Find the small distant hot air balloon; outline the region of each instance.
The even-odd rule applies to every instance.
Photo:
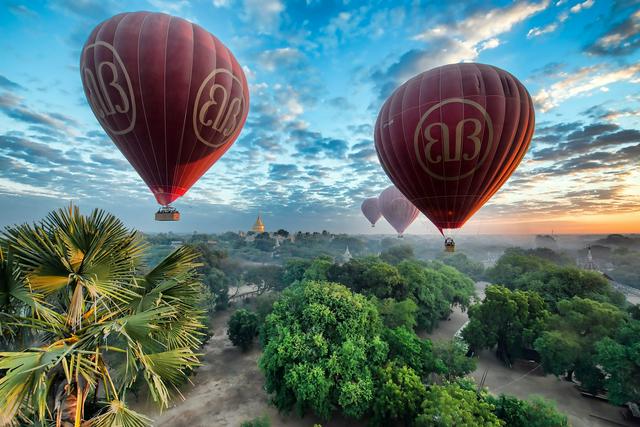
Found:
[[[177,220],[180,216],[169,204],[186,193],[191,186],[222,156],[236,140],[245,122],[249,107],[249,91],[243,70],[229,50],[214,36],[202,28],[183,19],[160,13],[137,12],[119,14],[99,24],[92,32],[84,46],[80,61],[80,71],[86,97],[97,119],[116,145],[149,187],[162,207],[156,216],[156,220]]]
[[[404,232],[413,222],[419,214],[419,210],[394,186],[390,186],[381,193],[378,198],[381,214],[398,233],[398,237],[403,237]]]
[[[377,197],[372,197],[364,200],[361,205],[361,209],[364,215],[371,224],[372,227],[375,227],[375,223],[380,219],[381,215],[378,199]]]
[[[386,100],[379,113],[375,128],[375,146],[381,165],[391,180],[406,197],[425,214],[444,236],[444,229],[459,229],[488,200],[494,195],[514,171],[527,151],[533,134],[535,118],[532,100],[525,87],[511,74],[494,66],[470,63],[461,63],[438,67],[422,73],[403,84]],[[455,244],[449,237],[446,242],[448,251],[452,251]]]

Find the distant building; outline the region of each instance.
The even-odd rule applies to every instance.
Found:
[[[586,259],[582,266],[583,269],[587,270],[596,271],[600,271],[598,265],[594,262],[591,250],[591,248],[589,245]]]
[[[349,262],[353,257],[350,252],[348,247],[347,245],[345,252],[342,254],[341,259],[342,262],[345,263]]]
[[[265,232],[265,226],[261,218],[261,215],[259,214],[253,226],[251,231],[255,232],[256,233],[261,233]]]

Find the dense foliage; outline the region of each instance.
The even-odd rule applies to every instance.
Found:
[[[457,383],[450,383],[442,385],[433,385],[429,387],[421,406],[421,410],[415,421],[416,427],[438,427],[461,426],[472,426],[499,427],[503,425],[501,421],[493,412],[494,407],[483,398],[479,398],[476,392],[463,387]]]
[[[546,372],[565,376],[568,381],[577,380],[583,389],[592,393],[606,393],[612,402],[618,404],[640,400],[640,340],[639,308],[633,306],[627,307],[623,295],[616,291],[602,274],[565,265],[567,260],[548,249],[536,250],[509,249],[488,274],[494,280],[498,280],[509,287],[489,286],[484,302],[469,309],[470,322],[463,332],[464,339],[474,348],[491,348],[497,344],[499,354],[509,360],[518,356],[539,357]]]
[[[535,343],[536,348],[541,355],[543,365],[547,371],[559,375],[567,371],[567,378],[571,380],[573,372],[586,390],[596,392],[602,389],[604,384],[604,375],[597,366],[596,355],[596,342],[611,335],[622,326],[625,319],[625,313],[612,305],[578,297],[574,297],[570,300],[559,301],[557,308],[559,313],[550,318],[547,329]]]
[[[525,250],[517,248],[513,248],[505,251],[504,255],[499,259],[495,266],[487,271],[487,275],[493,283],[505,286],[510,289],[517,289],[536,292],[540,294],[547,304],[549,309],[554,312],[558,301],[576,296],[607,302],[620,306],[624,305],[624,296],[613,289],[605,277],[597,272],[582,270],[568,264],[564,260],[563,256],[548,249]]]
[[[486,399],[495,407],[494,412],[498,418],[504,421],[507,427],[569,427],[568,421],[566,416],[558,412],[553,403],[540,397],[534,397],[529,401],[521,400],[513,396],[501,395],[497,398],[489,395]]]
[[[462,252],[457,252],[455,253],[443,253],[437,258],[443,263],[455,268],[455,269],[477,281],[484,279],[484,274],[485,270],[483,264],[470,258]]]
[[[334,283],[308,281],[284,291],[280,300],[274,304],[273,312],[267,318],[263,329],[264,351],[259,364],[266,377],[266,391],[273,394],[273,402],[279,410],[288,411],[295,408],[300,415],[309,410],[327,420],[334,408],[353,418],[360,418],[367,412],[374,397],[374,373],[387,357],[388,346],[381,338],[382,325],[375,306],[361,295],[353,294],[345,287]]]
[[[513,291],[501,286],[488,286],[485,292],[486,296],[482,303],[471,307],[469,311],[469,322],[462,333],[464,338],[474,350],[497,347],[497,353],[499,357],[510,363],[513,359],[521,356],[525,350],[533,348],[533,343],[542,330],[545,321],[549,314],[545,304],[540,295],[534,292],[517,290]]]
[[[227,335],[234,346],[240,347],[243,351],[247,351],[252,346],[254,339],[258,333],[258,317],[256,314],[245,309],[239,309],[232,314],[228,322]]]
[[[168,407],[173,388],[185,381],[188,374],[198,363],[196,352],[202,341],[203,288],[196,270],[196,253],[187,247],[179,247],[150,270],[141,265],[145,248],[135,232],[129,230],[114,216],[95,209],[89,216],[80,215],[79,209],[72,207],[54,212],[38,224],[17,226],[6,229],[0,241],[0,334],[7,350],[0,354],[0,425],[29,420],[45,424],[110,426],[115,425],[139,427],[150,424],[151,419],[126,407],[125,398],[128,391],[144,383],[155,401],[163,407]]]

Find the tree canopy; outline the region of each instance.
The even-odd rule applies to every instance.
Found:
[[[363,296],[351,293],[346,287],[335,283],[306,281],[284,291],[280,300],[274,304],[273,312],[268,315],[263,328],[264,352],[259,362],[266,379],[266,390],[273,395],[273,402],[279,410],[288,411],[295,408],[301,415],[309,409],[322,418],[327,420],[334,408],[353,418],[359,418],[368,410],[374,397],[374,373],[387,357],[388,346],[381,338],[382,324],[374,305]]]
[[[469,308],[469,322],[462,333],[464,338],[472,348],[478,350],[486,348],[492,348],[497,345],[497,353],[500,357],[509,362],[523,354],[523,350],[533,348],[533,342],[543,329],[544,323],[549,314],[544,301],[537,293],[533,292],[516,290],[512,291],[502,286],[493,286],[486,287],[485,292],[486,296],[482,303]]]

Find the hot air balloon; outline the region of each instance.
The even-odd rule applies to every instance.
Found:
[[[377,197],[372,197],[364,200],[361,205],[361,209],[364,215],[371,224],[372,227],[375,227],[375,223],[380,219],[381,215],[378,199]]]
[[[378,198],[381,214],[398,233],[398,237],[403,237],[404,232],[419,215],[419,210],[394,186],[390,186],[381,193]]]
[[[93,112],[105,131],[148,186],[162,207],[156,215],[156,220],[178,220],[180,215],[170,204],[185,193],[229,148],[236,140],[245,122],[249,107],[249,91],[243,70],[229,50],[214,36],[202,28],[183,19],[160,13],[138,12],[119,14],[99,24],[92,32],[83,48],[80,61],[80,69],[85,95]]]
[[[524,86],[511,74],[494,66],[470,63],[460,63],[435,68],[417,75],[396,89],[383,105],[379,113],[375,128],[375,146],[381,165],[393,183],[438,229],[444,235],[444,230],[460,228],[488,200],[494,195],[514,171],[527,151],[533,134],[535,118],[531,97]]]

